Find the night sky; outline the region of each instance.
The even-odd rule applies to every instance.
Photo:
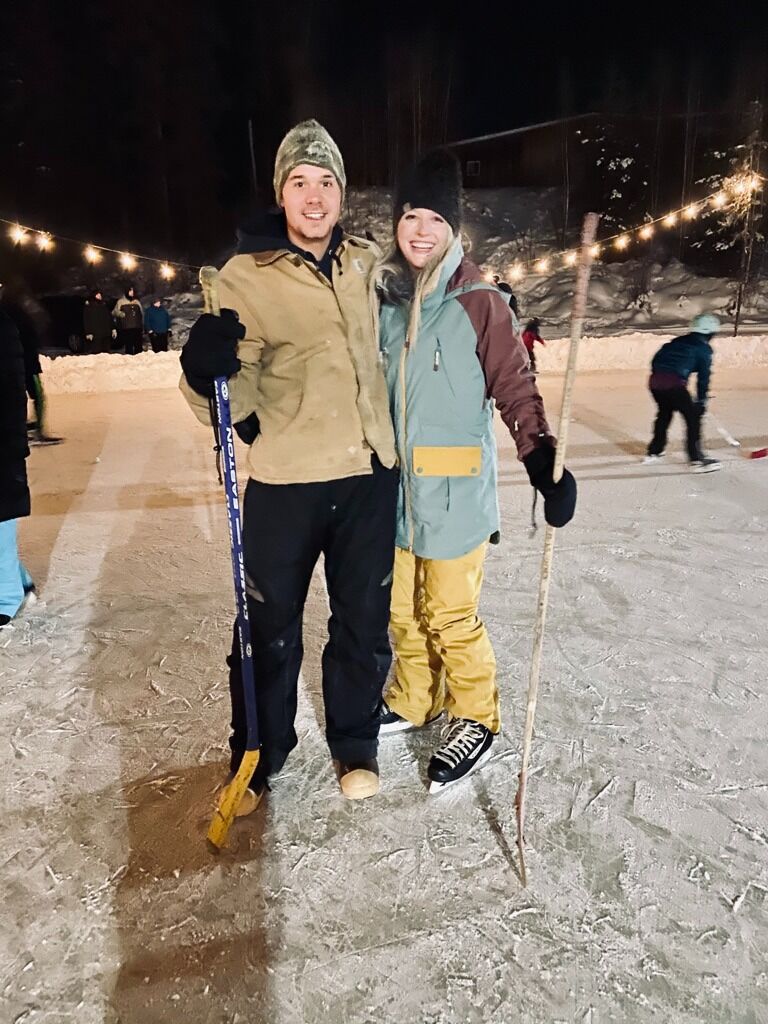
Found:
[[[768,4],[752,0],[732,8],[722,4],[432,4],[294,0],[265,4],[238,0],[120,3],[83,0],[74,5],[28,0],[6,13],[0,43],[3,177],[0,186],[0,214],[78,236],[190,254],[231,233],[231,224],[254,202],[247,122],[253,127],[257,188],[268,200],[274,149],[285,130],[302,117],[317,116],[338,137],[352,184],[386,183],[418,148],[574,113],[682,111],[693,102],[699,110],[739,109],[751,98],[766,96]]]

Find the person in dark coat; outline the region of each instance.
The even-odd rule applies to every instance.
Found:
[[[541,323],[538,318],[533,318],[527,323],[522,335],[522,339],[528,353],[532,372],[537,373],[535,354],[534,347],[536,342],[546,347],[546,343],[540,333]]]
[[[168,340],[170,333],[171,318],[169,312],[164,308],[161,297],[156,297],[146,309],[144,315],[144,326],[149,338],[154,353],[168,351]]]
[[[111,351],[111,341],[116,335],[112,315],[108,306],[104,301],[100,290],[96,290],[86,300],[83,310],[83,327],[86,340],[86,350],[88,354],[107,353]]]
[[[34,320],[28,309],[28,303],[22,288],[17,285],[10,296],[4,286],[0,292],[2,300],[2,308],[16,328],[23,351],[25,389],[34,406],[35,419],[27,424],[29,444],[42,445],[58,443],[62,439],[48,435],[46,428],[46,399],[41,377],[42,371],[39,354],[40,343],[38,331]]]
[[[687,436],[686,445],[689,460],[695,472],[712,472],[721,468],[719,461],[705,456],[700,445],[701,420],[706,410],[712,361],[711,337],[720,330],[720,320],[714,314],[701,314],[692,321],[690,333],[672,340],[661,347],[652,360],[649,388],[658,409],[653,434],[644,463],[656,463],[663,457],[667,441],[667,434],[674,412],[679,412],[685,420]],[[697,378],[696,399],[692,397],[688,389],[688,380],[694,373]]]
[[[17,519],[30,515],[30,496],[28,487],[25,461],[29,453],[26,426],[26,399],[24,354],[18,330],[12,319],[0,307],[0,627],[6,626],[21,608],[26,594],[34,592],[33,580],[19,559],[17,540]]]
[[[499,275],[493,275],[493,284],[501,291],[513,312],[516,320],[519,320],[519,311],[517,299],[512,290],[511,286],[506,282],[501,280]]]
[[[133,286],[128,284],[123,295],[117,302],[113,311],[118,331],[118,340],[119,346],[124,348],[125,354],[135,355],[141,353],[143,349],[143,310]]]

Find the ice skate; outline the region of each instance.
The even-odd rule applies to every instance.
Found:
[[[702,458],[692,463],[693,472],[698,473],[708,473],[720,470],[722,468],[722,464],[716,459],[708,457],[702,457]]]
[[[245,791],[239,804],[235,812],[235,817],[245,817],[255,812],[258,808],[267,788],[264,782],[257,782],[252,779],[251,783]],[[219,791],[216,798],[216,806],[220,807],[225,795],[227,788],[234,778],[234,773],[230,773],[228,777],[227,782]]]
[[[399,715],[383,701],[380,715],[380,734],[391,734],[413,730],[420,727]],[[436,715],[426,720],[421,727],[423,727],[431,724],[441,717],[442,711]]]
[[[447,728],[444,741],[430,760],[427,773],[430,781],[429,794],[434,794],[465,778],[483,765],[490,757],[494,736],[487,727],[468,719],[455,719]]]

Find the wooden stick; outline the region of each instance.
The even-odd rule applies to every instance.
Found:
[[[526,787],[540,677],[541,661],[556,529],[547,524],[545,535],[528,688],[526,716],[518,791],[516,796],[517,838],[522,885],[527,885],[527,875],[524,854],[524,839]],[[569,354],[565,376],[553,478],[556,483],[562,478],[568,438],[579,343],[581,339],[592,259],[591,250],[595,239],[599,215],[590,212],[584,220],[572,313]]]

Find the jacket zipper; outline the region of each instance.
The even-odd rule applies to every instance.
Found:
[[[404,454],[404,468],[403,466],[406,515],[408,525],[409,551],[413,551],[414,535],[414,529],[411,502],[410,475],[410,465],[408,461],[408,444],[406,408],[407,394],[405,375],[405,368],[407,356],[410,348],[410,339],[406,338],[401,354],[399,366],[401,390],[401,418]]]

